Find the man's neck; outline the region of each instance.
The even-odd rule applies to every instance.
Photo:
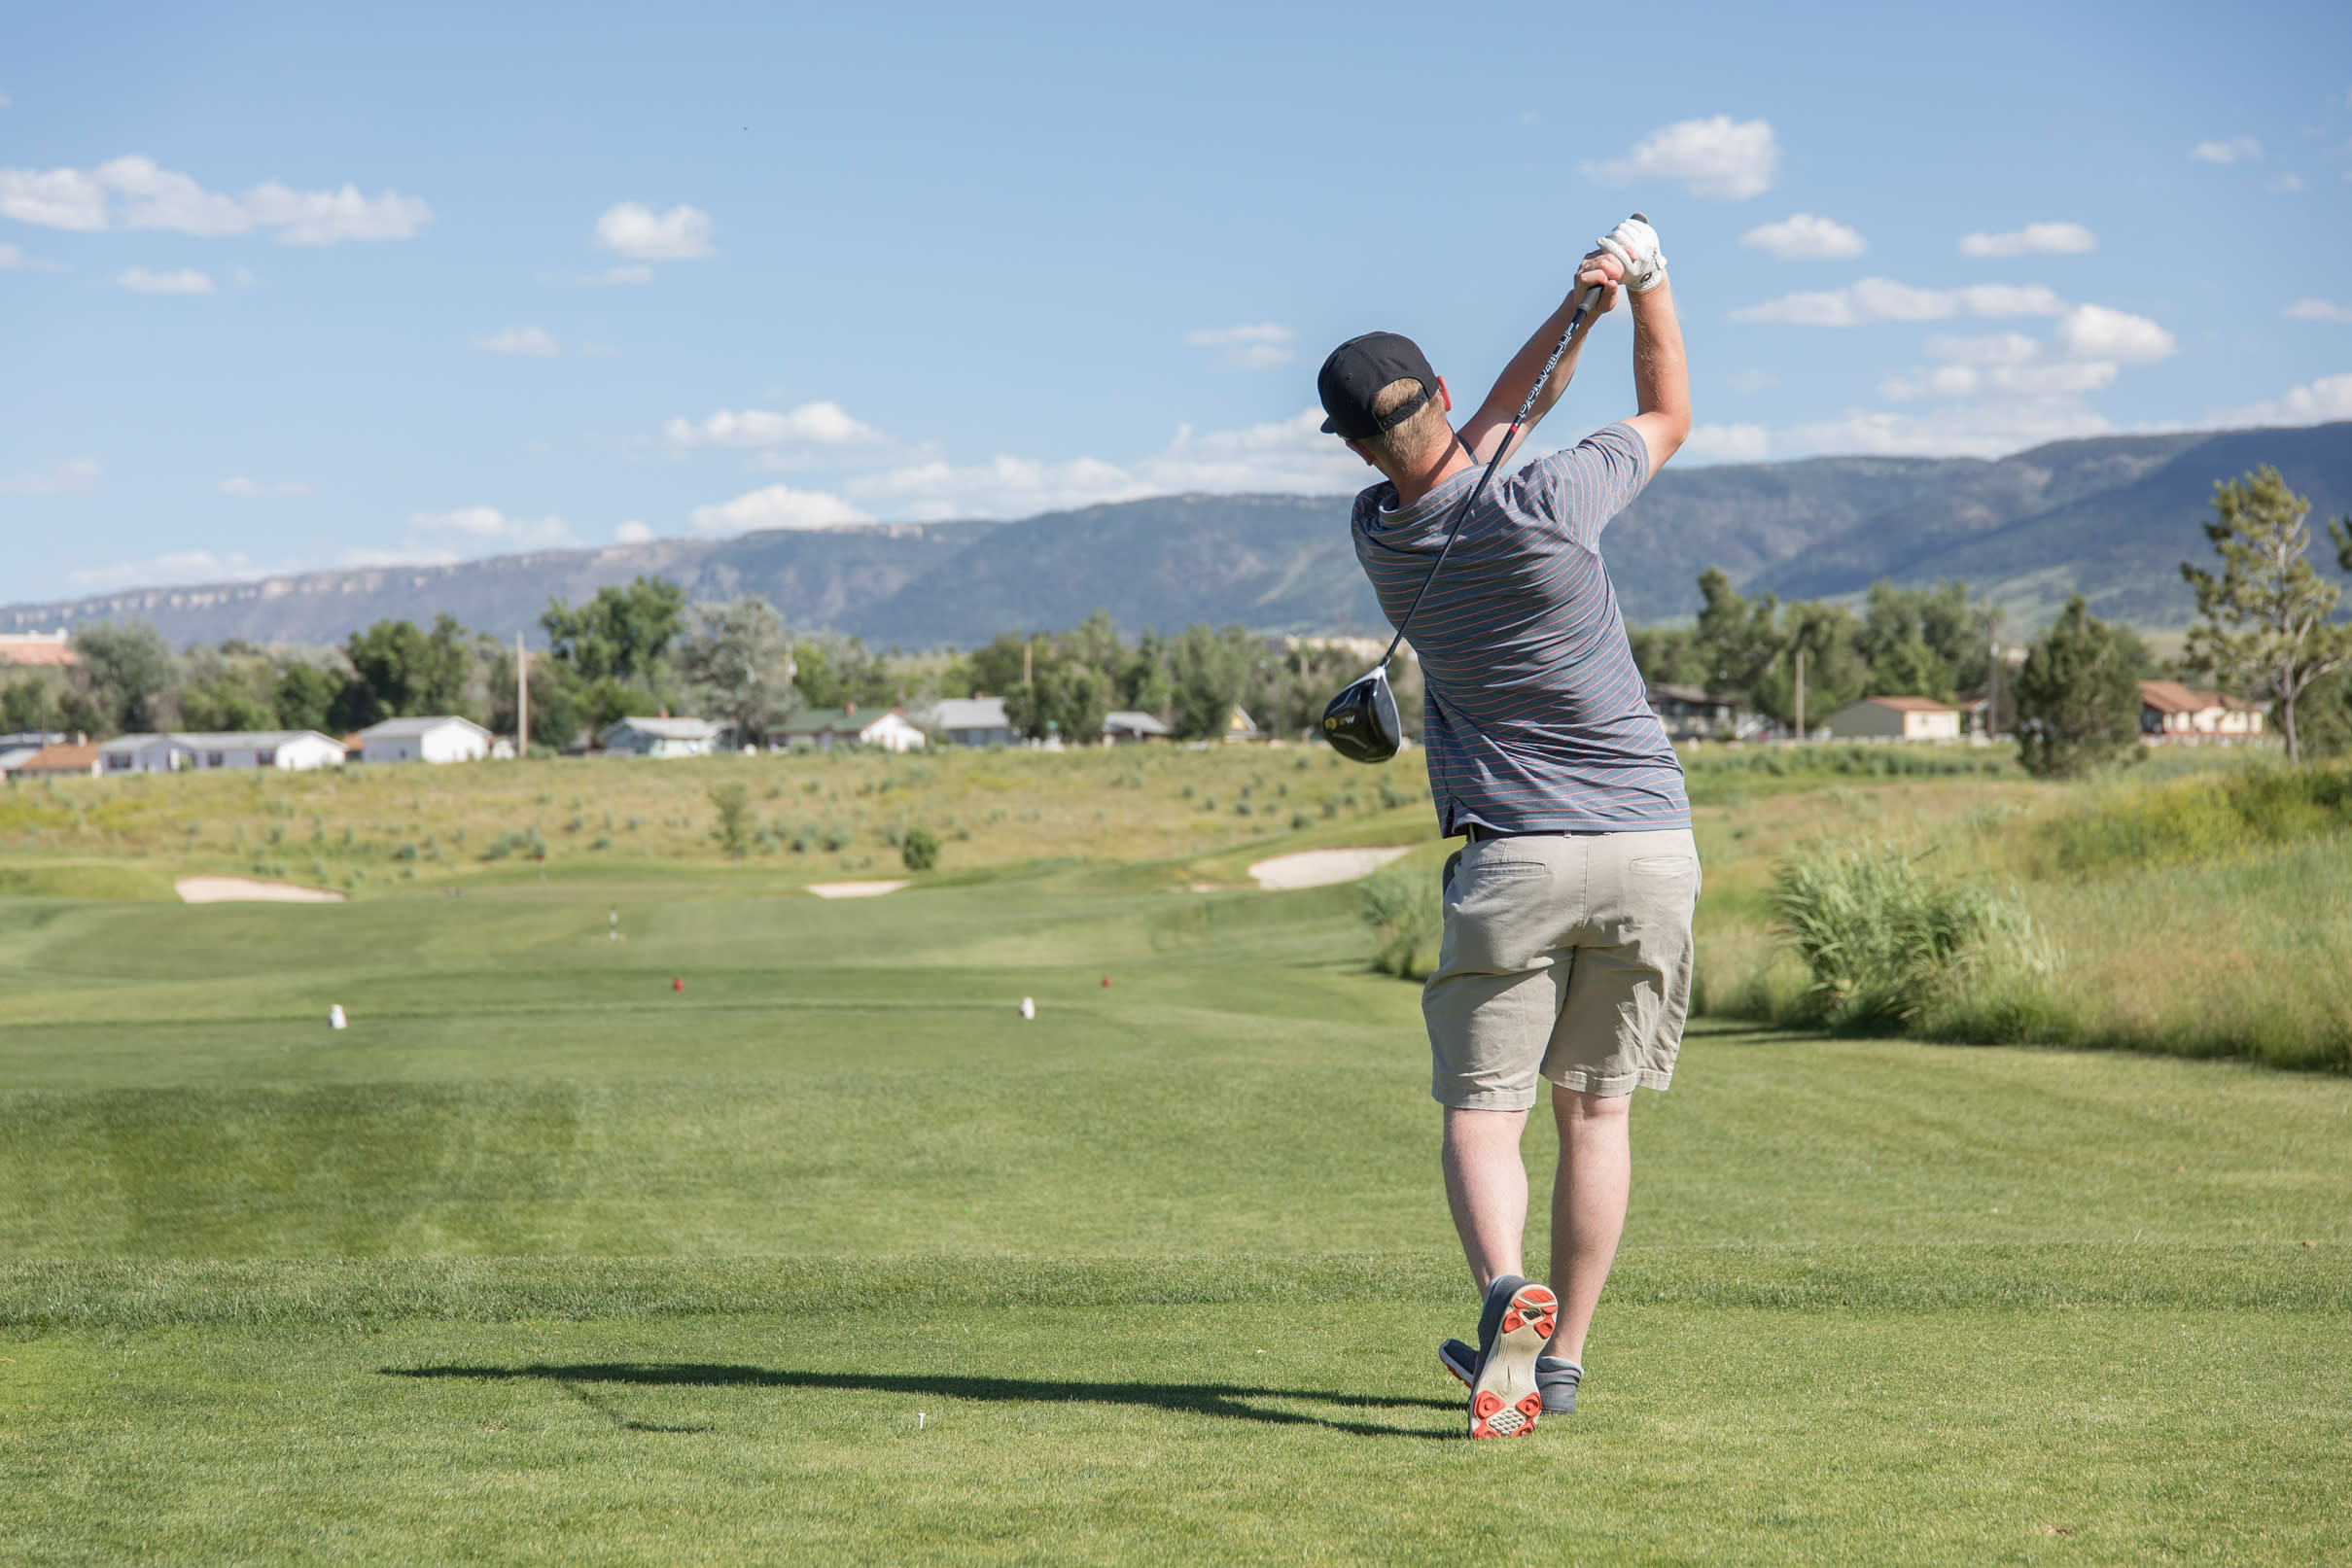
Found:
[[[1473,460],[1458,438],[1454,438],[1412,470],[1388,474],[1397,496],[1396,507],[1401,510],[1417,505],[1423,497],[1457,473],[1473,466]]]

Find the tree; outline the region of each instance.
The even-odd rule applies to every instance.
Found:
[[[2273,701],[2291,763],[2301,760],[2295,714],[2298,700],[2311,681],[2352,661],[2352,629],[2332,623],[2339,588],[2321,578],[2305,557],[2311,540],[2304,522],[2310,503],[2288,489],[2278,471],[2267,464],[2237,481],[2217,481],[2212,505],[2218,516],[2203,529],[2223,561],[2219,575],[2183,562],[2181,572],[2195,593],[2200,617],[2188,634],[2187,655],[2193,667]],[[2340,551],[2347,547],[2341,532],[2331,527]]]
[[[548,636],[551,654],[590,682],[609,677],[621,681],[642,681],[650,686],[659,674],[664,653],[685,627],[685,589],[666,579],[639,575],[628,588],[601,587],[590,602],[574,610],[561,599],[552,600],[540,621]]]
[[[138,732],[158,721],[154,708],[176,675],[176,661],[168,645],[153,626],[143,622],[102,622],[77,629],[71,643],[80,659],[89,697],[103,727]]]
[[[329,724],[329,714],[341,684],[333,673],[304,659],[289,660],[278,672],[274,695],[275,716],[278,727],[295,730],[324,730]]]
[[[1250,679],[1260,652],[1258,640],[1238,624],[1218,631],[1195,622],[1176,636],[1169,646],[1169,673],[1177,737],[1188,739],[1216,739],[1225,733],[1233,710]]]
[[[939,844],[935,835],[927,827],[918,826],[909,830],[904,837],[901,849],[902,863],[908,870],[918,872],[930,870],[936,866],[939,854]]]
[[[48,680],[38,676],[28,676],[11,682],[0,693],[0,729],[12,732],[44,731],[48,729],[52,706]]]
[[[2021,764],[2039,777],[2073,777],[2126,753],[2135,743],[2140,708],[2137,683],[2146,666],[2145,650],[2126,629],[2112,627],[2089,614],[2085,598],[2077,593],[2043,638],[2033,645],[2016,679],[2015,695]]]
[[[1754,704],[1780,653],[1782,635],[1775,625],[1778,610],[1777,598],[1768,593],[1759,601],[1748,601],[1735,590],[1726,573],[1710,567],[1698,579],[1703,602],[1695,629],[1691,654],[1703,673],[1701,681],[1711,696]]]
[[[330,708],[330,720],[343,729],[362,729],[386,717],[453,714],[467,717],[465,692],[472,671],[472,639],[454,616],[439,614],[430,634],[406,620],[382,620],[350,639],[343,649],[354,673]]]
[[[825,636],[802,640],[793,646],[794,685],[809,708],[837,709],[854,704],[873,708],[887,707],[893,701],[895,689],[891,671],[883,658],[867,649],[860,639]]]
[[[1861,624],[1846,607],[1802,600],[1786,605],[1781,633],[1781,655],[1753,697],[1758,709],[1780,724],[1793,727],[1797,720],[1797,654],[1803,653],[1805,728],[1817,730],[1830,714],[1869,693],[1870,673],[1856,646]]]
[[[690,629],[679,645],[677,660],[681,677],[702,693],[708,714],[732,725],[737,744],[758,744],[771,718],[785,715],[792,690],[793,669],[783,618],[765,599],[748,594],[728,604],[698,606],[689,613]]]

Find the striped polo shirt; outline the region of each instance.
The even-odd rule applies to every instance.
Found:
[[[1424,736],[1432,793],[1444,834],[1461,834],[1474,824],[1501,832],[1650,830],[1689,826],[1683,772],[1633,662],[1621,611],[1597,547],[1602,527],[1638,494],[1650,474],[1642,436],[1621,422],[1495,480],[1470,515],[1409,631],[1425,680]],[[1384,481],[1357,496],[1351,521],[1356,553],[1392,625],[1407,612],[1442,544],[1446,523],[1484,470],[1480,464],[1459,471],[1410,507],[1396,509],[1393,484]]]

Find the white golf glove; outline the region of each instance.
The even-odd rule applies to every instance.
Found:
[[[1667,264],[1655,230],[1646,221],[1629,217],[1597,241],[1597,248],[1616,259],[1623,268],[1622,285],[1634,293],[1648,292],[1666,277]]]

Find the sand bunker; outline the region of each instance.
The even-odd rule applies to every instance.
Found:
[[[907,880],[888,881],[840,882],[808,885],[808,891],[822,898],[845,898],[878,896],[897,890],[911,885]]]
[[[196,904],[235,901],[259,901],[311,903],[332,903],[345,901],[345,895],[339,892],[282,883],[225,876],[195,876],[175,880],[174,889],[186,903]]]
[[[1261,888],[1272,890],[1292,890],[1356,881],[1411,852],[1410,846],[1386,848],[1348,848],[1306,851],[1281,855],[1250,864],[1247,871]]]

